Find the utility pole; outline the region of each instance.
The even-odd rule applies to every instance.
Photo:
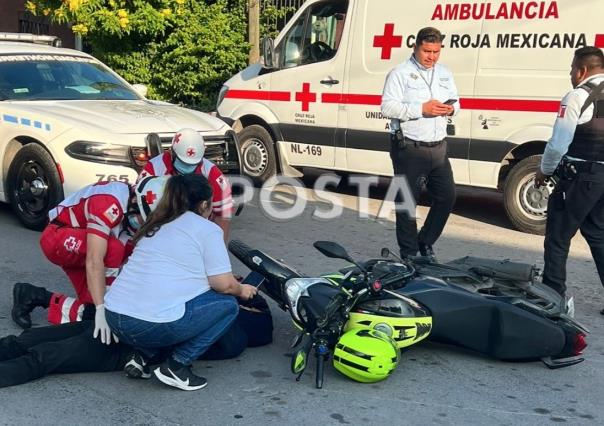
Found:
[[[260,0],[249,0],[248,7],[248,40],[251,46],[250,49],[248,62],[251,64],[258,62],[260,55],[260,46],[259,48],[260,40]]]

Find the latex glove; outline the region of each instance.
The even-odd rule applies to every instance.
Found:
[[[104,304],[96,305],[95,319],[95,323],[93,335],[93,338],[97,338],[97,336],[100,336],[101,342],[108,345],[111,344],[112,335],[116,343],[119,342],[118,338],[112,333],[110,328],[106,320],[105,313],[105,308]]]

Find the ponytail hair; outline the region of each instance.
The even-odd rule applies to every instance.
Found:
[[[172,221],[179,217],[184,213],[188,211],[198,212],[201,203],[206,202],[211,204],[212,196],[212,189],[207,179],[203,175],[191,174],[185,175],[176,175],[169,178],[165,186],[164,191],[156,208],[149,216],[146,221],[135,234],[132,239],[134,244],[138,243],[143,237],[152,237],[163,225]]]

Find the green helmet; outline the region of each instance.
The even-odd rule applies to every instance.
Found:
[[[374,329],[356,328],[346,332],[340,337],[334,351],[333,360],[334,367],[344,375],[358,382],[371,383],[386,379],[398,365],[399,359],[399,351],[395,343],[387,334]]]

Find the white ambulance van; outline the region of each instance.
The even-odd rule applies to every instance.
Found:
[[[389,121],[380,114],[381,95],[387,72],[411,55],[415,35],[421,27],[434,26],[445,35],[440,61],[453,71],[460,97],[462,111],[448,125],[448,148],[457,184],[503,190],[507,214],[517,228],[526,232],[543,233],[547,201],[551,188],[534,189],[534,175],[557,114],[561,97],[571,88],[569,72],[574,50],[587,45],[604,46],[604,29],[598,16],[604,16],[604,0],[507,1],[403,0],[308,0],[294,16],[274,42],[265,43],[263,63],[250,66],[226,82],[219,96],[218,115],[238,129],[245,172],[261,182],[277,172],[298,176],[304,166],[349,172],[389,176],[393,173],[389,154]]]

